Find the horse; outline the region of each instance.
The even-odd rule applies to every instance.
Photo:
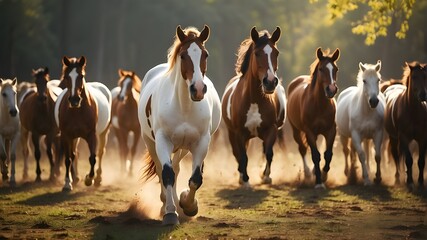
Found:
[[[376,177],[374,181],[378,184],[381,182],[381,169],[380,169],[383,134],[385,99],[380,89],[381,73],[380,75],[381,62],[379,59],[376,65],[359,63],[359,71],[357,77],[357,86],[351,86],[344,90],[339,96],[337,102],[336,122],[338,131],[341,141],[345,158],[345,174],[349,177],[349,171],[348,158],[350,151],[348,144],[351,138],[352,149],[357,152],[362,168],[362,174],[365,186],[372,184],[369,178],[369,140],[372,139],[375,147],[375,159],[377,166]],[[362,147],[362,142],[365,142],[365,151]],[[351,164],[352,169],[355,166]],[[353,158],[351,162],[354,163]]]
[[[413,158],[409,146],[410,142],[414,140],[418,144],[419,152],[418,166],[419,168],[418,187],[423,189],[424,183],[424,175],[425,157],[427,145],[427,64],[416,62],[406,63],[402,80],[403,85],[397,84],[388,87],[384,93],[386,98],[385,123],[385,128],[389,135],[391,151],[393,157],[396,165],[396,182],[399,183],[400,176],[399,172],[400,160],[404,156],[407,170],[407,177],[406,184],[409,189],[413,191],[414,185],[412,171]]]
[[[0,91],[1,95],[0,100],[0,148],[1,167],[2,177],[3,183],[8,180],[10,185],[12,186],[16,185],[15,172],[16,150],[17,145],[19,140],[20,130],[19,111],[17,105],[17,80],[15,77],[13,80],[9,79],[0,79]],[[11,163],[11,174],[9,179],[8,175],[8,164]]]
[[[36,86],[36,91],[32,91],[22,97],[19,105],[20,107],[21,135],[21,142],[24,161],[24,180],[28,175],[27,171],[29,150],[28,149],[28,143],[30,132],[31,134],[31,138],[34,148],[34,156],[36,160],[36,182],[40,182],[41,178],[40,157],[41,159],[40,144],[40,140],[41,136],[45,135],[46,151],[51,168],[49,180],[51,181],[55,180],[55,165],[58,159],[54,159],[52,152],[52,145],[54,145],[56,151],[59,151],[59,145],[57,139],[59,132],[54,119],[54,109],[55,101],[49,93],[49,88],[46,86],[50,79],[49,75],[49,71],[47,67],[35,70],[32,70],[32,76],[34,77]]]
[[[108,88],[104,84],[97,82],[87,83],[85,79],[86,71],[86,59],[83,55],[79,58],[71,58],[64,56],[62,60],[63,67],[60,87],[66,87],[59,96],[56,102],[54,111],[56,124],[59,128],[61,134],[60,138],[65,157],[65,164],[66,170],[63,191],[71,191],[73,180],[70,176],[70,168],[72,167],[73,155],[76,139],[83,138],[88,144],[90,154],[89,161],[91,166],[90,171],[85,178],[85,186],[91,186],[94,181],[95,186],[100,186],[102,179],[102,158],[105,151],[105,146],[109,129],[109,125],[111,116],[111,94]],[[99,161],[96,176],[94,170],[97,156]]]
[[[293,131],[293,137],[298,145],[300,154],[303,160],[305,178],[311,175],[305,157],[308,145],[311,150],[312,160],[314,164],[315,182],[315,188],[324,188],[322,181],[326,181],[333,153],[332,149],[336,133],[335,112],[336,114],[336,103],[334,97],[338,89],[336,85],[338,67],[335,62],[339,59],[340,52],[338,48],[330,55],[324,53],[320,47],[316,51],[316,59],[310,66],[311,74],[297,77],[290,82],[287,89],[287,115]],[[326,150],[324,154],[325,162],[322,173],[320,169],[320,162],[321,158],[317,146],[316,142],[318,135],[324,135],[326,142]]]
[[[190,27],[183,30],[181,26],[177,26],[175,40],[168,52],[168,63],[161,64],[149,70],[144,77],[138,108],[138,117],[141,127],[142,136],[148,150],[145,155],[146,165],[143,177],[147,180],[151,178],[157,173],[161,183],[161,199],[163,203],[161,210],[164,225],[174,225],[179,224],[177,209],[175,204],[178,200],[176,189],[176,179],[179,173],[181,159],[190,152],[192,156],[192,174],[189,180],[189,188],[180,194],[179,205],[186,216],[195,216],[198,211],[198,204],[195,194],[202,184],[203,161],[207,154],[212,134],[217,130],[221,119],[220,98],[211,80],[206,76],[208,52],[205,47],[210,31],[206,24],[200,33],[195,27]]]
[[[233,154],[238,163],[238,170],[240,174],[239,183],[245,187],[250,187],[249,178],[247,171],[248,159],[246,148],[250,139],[257,137],[263,141],[263,149],[266,160],[266,165],[262,175],[262,183],[267,184],[271,184],[272,180],[270,176],[272,159],[273,159],[273,146],[278,136],[278,131],[284,124],[286,113],[286,102],[285,91],[278,78],[276,73],[278,66],[278,58],[279,52],[275,43],[280,39],[281,31],[278,26],[271,36],[266,30],[258,32],[254,26],[250,32],[250,37],[244,40],[239,47],[237,57],[236,69],[235,70],[237,75],[232,78],[226,86],[222,100],[222,117],[227,127],[229,139],[232,149]]]
[[[128,141],[128,137],[131,132],[133,133],[133,141],[130,153],[130,158],[129,175],[132,176],[133,162],[138,144],[141,137],[141,130],[138,118],[138,103],[140,95],[141,84],[141,80],[134,72],[121,69],[117,70],[119,75],[118,86],[111,90],[113,100],[112,101],[112,109],[111,126],[118,141],[121,161],[121,168],[123,172],[126,171],[126,159],[129,152]]]

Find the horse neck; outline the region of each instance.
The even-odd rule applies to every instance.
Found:
[[[6,103],[2,97],[0,99],[0,106],[1,110],[0,115],[0,123],[3,124],[4,124],[10,121],[11,117],[9,113],[9,109]]]
[[[421,103],[416,95],[416,94],[412,89],[411,83],[409,82],[408,82],[406,90],[403,95],[403,98],[406,104],[406,105],[411,106],[422,106],[422,103]],[[410,79],[406,80],[409,81],[410,81]]]
[[[169,73],[169,80],[173,88],[172,98],[176,100],[176,102],[178,102],[180,109],[185,112],[186,111],[190,111],[192,106],[193,102],[190,97],[188,87],[186,81],[182,76],[181,71],[181,62],[180,58],[177,58],[176,63],[174,67]]]
[[[370,107],[368,102],[366,98],[365,97],[363,86],[363,85],[361,86],[357,86],[357,103],[356,103],[359,108],[362,112],[367,112],[372,111],[375,109]]]

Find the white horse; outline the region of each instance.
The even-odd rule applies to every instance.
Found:
[[[380,160],[381,162],[381,148],[383,137],[383,129],[385,102],[384,96],[379,90],[379,85],[381,78],[380,70],[381,68],[381,61],[378,60],[377,64],[373,65],[359,63],[359,72],[357,76],[357,86],[352,86],[346,89],[339,95],[337,103],[337,110],[336,119],[338,131],[342,143],[345,156],[345,172],[347,176],[349,171],[348,162],[348,156],[350,152],[348,144],[351,137],[352,148],[352,153],[355,149],[357,153],[362,166],[362,173],[365,185],[372,185],[369,176],[369,164],[366,163],[369,156],[369,139],[373,140],[375,148],[375,157],[377,168],[375,182],[380,184],[381,180]],[[362,147],[362,142],[366,142],[364,151]]]
[[[195,216],[198,211],[198,205],[195,196],[196,190],[202,185],[202,177],[203,161],[207,154],[212,134],[217,130],[221,117],[219,96],[212,83],[206,75],[207,53],[204,44],[209,35],[209,29],[206,25],[201,32],[194,28],[188,28],[183,31],[179,25],[176,31],[176,39],[168,54],[168,65],[162,64],[153,68],[145,75],[138,108],[138,116],[141,127],[142,134],[148,150],[146,157],[148,163],[145,173],[147,179],[157,174],[161,183],[161,199],[163,203],[162,211],[163,215],[163,224],[168,225],[179,224],[177,209],[175,203],[178,199],[176,188],[176,179],[179,173],[179,162],[189,151],[192,155],[192,175],[189,181],[189,190],[184,190],[180,195],[179,204],[186,216]]]
[[[0,78],[0,91],[1,95],[0,100],[0,150],[1,168],[3,183],[8,180],[8,164],[11,163],[11,175],[9,181],[10,185],[13,186],[16,184],[15,173],[16,149],[17,145],[19,141],[20,131],[20,126],[19,113],[17,105],[17,79],[15,78],[12,80],[8,79],[4,80]]]

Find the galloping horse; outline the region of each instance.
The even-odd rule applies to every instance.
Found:
[[[263,140],[263,148],[267,163],[262,176],[262,182],[268,184],[272,182],[270,175],[273,156],[273,146],[278,135],[278,131],[284,123],[286,112],[285,108],[286,104],[285,91],[278,79],[276,73],[278,66],[278,52],[276,44],[280,37],[281,31],[278,26],[271,36],[267,31],[258,32],[254,26],[251,30],[250,37],[242,42],[238,51],[238,58],[236,66],[236,76],[231,79],[226,88],[222,100],[222,113],[223,119],[227,126],[229,139],[232,147],[233,153],[238,163],[238,170],[240,173],[239,183],[249,188],[249,177],[247,172],[248,158],[246,151],[247,144],[251,138],[258,137]]]
[[[129,175],[132,175],[133,163],[136,151],[141,135],[141,128],[138,119],[138,102],[140,95],[141,81],[135,72],[127,71],[120,69],[118,70],[119,75],[118,86],[112,89],[112,110],[111,125],[114,133],[118,141],[120,154],[122,171],[126,171],[126,159],[129,152],[128,141],[128,137],[131,131],[133,134],[133,143],[131,148],[130,157]]]
[[[70,169],[73,159],[72,155],[76,138],[84,138],[88,145],[90,153],[89,160],[91,166],[89,174],[85,177],[85,183],[88,187],[92,184],[95,173],[94,169],[97,153],[99,162],[95,182],[95,186],[101,185],[102,177],[102,157],[104,153],[111,113],[111,94],[107,87],[99,82],[87,83],[85,79],[86,58],[83,56],[78,59],[74,58],[63,57],[63,61],[62,80],[61,85],[65,86],[63,92],[59,95],[55,105],[55,120],[61,133],[61,143],[65,156],[65,163],[66,169],[64,191],[71,191],[73,181],[70,177]]]
[[[399,174],[400,159],[404,155],[407,171],[407,187],[412,190],[414,186],[412,172],[412,168],[413,160],[409,145],[413,139],[417,142],[419,149],[419,157],[418,162],[419,172],[419,176],[418,180],[419,188],[423,188],[424,184],[424,175],[425,157],[427,145],[427,107],[426,103],[427,99],[427,64],[422,64],[418,62],[406,63],[402,81],[404,85],[396,84],[388,87],[385,92],[386,100],[385,123],[385,127],[389,135],[392,155],[396,164],[396,182],[399,182],[400,175]]]
[[[178,199],[176,188],[176,179],[179,173],[180,160],[190,151],[192,155],[192,175],[189,181],[189,189],[182,192],[179,199],[179,204],[186,216],[195,216],[198,211],[198,204],[195,198],[196,191],[202,184],[202,178],[203,162],[206,157],[211,137],[218,127],[221,119],[220,100],[212,82],[206,75],[208,53],[204,45],[209,36],[209,29],[206,25],[201,32],[194,28],[188,28],[183,31],[179,25],[176,30],[175,42],[169,50],[168,57],[168,63],[159,65],[151,69],[144,77],[141,95],[138,107],[138,115],[143,137],[148,150],[146,156],[147,166],[144,173],[147,180],[157,174],[161,183],[161,199],[163,203],[162,211],[163,215],[163,224],[168,225],[179,224],[177,209],[175,203]]]
[[[362,166],[362,173],[365,185],[372,185],[369,176],[369,139],[373,140],[375,148],[375,157],[377,168],[375,181],[377,184],[381,182],[381,171],[380,167],[383,136],[384,113],[385,103],[384,95],[380,91],[380,86],[381,76],[380,72],[381,66],[381,61],[378,61],[376,65],[359,63],[359,71],[357,77],[357,86],[352,86],[344,90],[339,96],[337,102],[337,107],[336,120],[338,132],[339,133],[345,157],[345,172],[348,177],[349,175],[348,157],[350,153],[348,144],[351,137],[352,150],[356,150]],[[362,142],[365,142],[365,151],[362,147]],[[355,167],[352,163],[350,167]],[[354,163],[353,158],[350,162]],[[352,158],[355,155],[351,154]]]
[[[0,91],[1,95],[0,100],[0,150],[1,166],[2,178],[3,182],[9,179],[8,174],[8,164],[11,163],[11,174],[9,182],[12,187],[16,184],[15,173],[16,148],[19,140],[20,130],[19,112],[17,106],[17,100],[16,96],[17,92],[17,80],[15,77],[13,80],[7,79],[4,80],[0,78]]]
[[[36,181],[41,181],[41,173],[40,162],[41,154],[39,145],[41,136],[46,135],[45,141],[46,145],[46,152],[51,166],[50,179],[52,182],[55,178],[54,165],[57,164],[57,158],[54,162],[52,151],[52,145],[55,144],[55,150],[59,152],[59,147],[54,140],[59,132],[54,119],[54,110],[55,100],[50,96],[47,84],[50,81],[48,67],[33,70],[32,74],[35,79],[36,90],[25,95],[20,103],[21,138],[24,162],[24,166],[27,166],[29,152],[28,147],[28,140],[30,133],[34,149],[34,154],[36,161]],[[24,167],[24,179],[27,175],[27,169]]]
[[[317,58],[311,66],[311,76],[300,76],[290,82],[287,91],[288,95],[287,110],[288,118],[293,130],[293,136],[299,147],[299,151],[303,159],[305,177],[310,176],[310,173],[305,156],[307,151],[307,143],[311,150],[312,160],[314,164],[314,171],[316,176],[315,185],[316,188],[323,187],[320,166],[320,154],[317,148],[316,142],[318,135],[323,135],[326,140],[326,149],[324,156],[326,162],[323,171],[323,180],[326,180],[333,154],[332,149],[336,133],[336,125],[335,121],[336,105],[334,97],[337,91],[336,80],[338,68],[336,65],[340,52],[337,48],[332,55],[325,55],[319,47],[316,51]]]

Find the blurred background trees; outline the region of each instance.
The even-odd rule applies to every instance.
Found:
[[[424,25],[427,21],[427,1],[403,0],[371,1],[353,0],[267,0],[259,1],[237,0],[190,0],[170,1],[146,0],[142,1],[128,0],[0,0],[0,77],[4,78],[17,76],[19,81],[31,81],[31,69],[46,66],[50,68],[52,80],[60,78],[62,56],[86,56],[88,60],[87,73],[87,81],[101,81],[111,88],[115,86],[118,78],[117,72],[118,68],[133,70],[142,78],[147,70],[155,65],[166,61],[167,50],[172,43],[177,25],[185,26],[194,26],[201,29],[205,23],[211,27],[211,35],[206,45],[210,55],[208,62],[208,75],[216,85],[219,93],[223,92],[225,85],[234,74],[235,54],[240,42],[249,35],[251,27],[255,25],[258,30],[265,29],[272,31],[277,26],[282,27],[282,36],[278,44],[280,52],[279,69],[278,73],[283,79],[285,85],[296,76],[309,73],[309,66],[315,58],[315,49],[319,46],[333,50],[340,48],[338,84],[341,89],[354,84],[359,62],[375,63],[379,58],[383,63],[382,72],[383,78],[401,78],[403,62],[416,60],[427,63],[427,29]],[[375,9],[381,9],[373,16],[384,16],[384,24],[375,18],[365,18]],[[408,17],[402,15],[400,5],[395,3],[406,3],[410,11]],[[371,2],[381,2],[385,5],[371,7]]]

